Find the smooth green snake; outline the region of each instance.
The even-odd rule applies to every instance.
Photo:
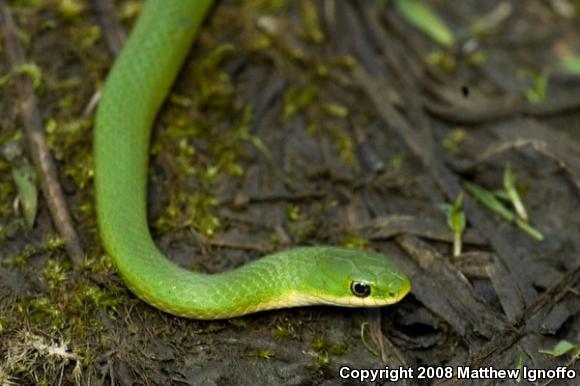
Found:
[[[136,295],[154,307],[178,316],[200,319],[217,319],[228,318],[263,310],[317,304],[326,304],[350,307],[375,307],[399,302],[411,289],[410,280],[384,255],[372,252],[327,246],[301,247],[272,254],[230,271],[213,275],[191,272],[169,261],[158,249],[152,239],[147,223],[146,192],[150,137],[154,120],[178,73],[213,0],[146,0],[141,14],[125,46],[108,75],[96,116],[94,145],[95,165],[95,190],[99,231],[104,246],[127,285]]]

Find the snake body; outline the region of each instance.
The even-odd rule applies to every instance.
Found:
[[[155,118],[183,63],[207,12],[213,3],[209,0],[146,0],[138,20],[125,46],[108,75],[96,116],[94,145],[95,167],[95,192],[99,233],[104,246],[128,287],[140,298],[156,308],[175,315],[199,319],[223,319],[269,309],[317,304],[329,304],[354,307],[365,306],[381,306],[398,301],[410,291],[409,279],[382,254],[357,250],[325,246],[296,248],[266,256],[234,270],[213,275],[191,272],[169,261],[156,247],[147,225],[146,192],[150,135]]]

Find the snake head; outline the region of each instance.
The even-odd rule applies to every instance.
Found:
[[[411,283],[408,277],[385,256],[379,253],[353,249],[330,247],[313,247],[317,249],[315,255],[317,269],[307,274],[308,282],[304,284],[304,291],[310,293],[317,301],[312,303],[318,303],[352,307],[378,307],[395,303],[401,300],[411,289]]]

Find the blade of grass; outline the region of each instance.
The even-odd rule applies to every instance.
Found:
[[[396,7],[400,14],[411,24],[428,35],[433,40],[437,43],[447,48],[455,45],[455,37],[449,28],[439,16],[427,5],[423,1],[411,0],[396,0]]]
[[[465,188],[474,198],[485,206],[492,211],[497,214],[505,220],[511,222],[515,221],[515,214],[508,209],[497,199],[493,193],[483,188],[476,184],[472,183],[468,181],[464,181],[463,184]]]
[[[494,193],[483,188],[476,184],[467,181],[463,181],[463,184],[466,190],[478,201],[505,220],[516,224],[516,226],[536,240],[541,241],[543,240],[543,236],[541,232],[519,218],[499,201],[494,194]]]

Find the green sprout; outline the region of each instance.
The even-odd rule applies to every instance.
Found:
[[[453,256],[456,257],[460,255],[462,251],[462,235],[465,229],[466,223],[466,217],[462,209],[463,201],[463,193],[460,193],[455,200],[453,204],[442,204],[441,207],[446,217],[448,227],[453,231],[454,237],[454,241]]]

